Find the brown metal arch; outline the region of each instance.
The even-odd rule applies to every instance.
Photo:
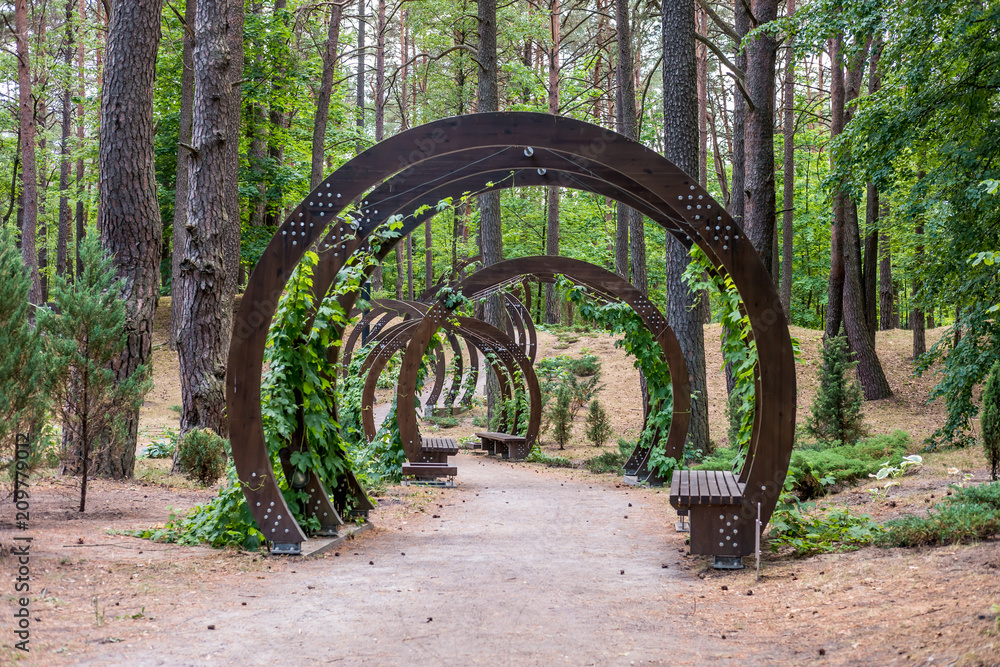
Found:
[[[583,169],[610,169],[605,181],[639,185],[639,196],[659,211],[654,219],[680,237],[694,240],[734,278],[750,316],[760,359],[760,400],[764,403],[754,427],[752,453],[742,474],[747,483],[741,527],[746,529],[758,501],[766,521],[775,505],[788,464],[794,432],[794,369],[789,337],[777,295],[762,264],[736,225],[697,183],[659,155],[612,132],[578,121],[544,114],[516,113],[479,115],[439,121],[399,134],[354,158],[317,188],[286,222],[264,252],[237,315],[227,381],[227,401],[239,451],[233,454],[252,512],[264,506],[285,505],[270,470],[261,424],[259,380],[267,328],[283,287],[306,247],[319,239],[327,225],[346,202],[362,197],[362,218],[367,214],[364,191],[398,171],[401,184],[423,173],[422,165],[433,157],[477,147],[510,147],[510,136],[536,149],[524,152],[526,168],[557,168],[561,158]],[[269,540],[301,541],[301,531],[291,518],[264,532]]]

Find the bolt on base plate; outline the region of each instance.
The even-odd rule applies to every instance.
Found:
[[[715,555],[713,558],[713,568],[715,569],[736,570],[744,568],[743,560],[741,556],[725,556]]]

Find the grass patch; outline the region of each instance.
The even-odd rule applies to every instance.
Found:
[[[569,459],[564,457],[549,455],[537,446],[534,446],[526,459],[527,461],[541,463],[551,467],[575,468],[577,466]]]
[[[618,451],[607,451],[600,454],[585,461],[584,465],[587,470],[595,474],[621,473],[624,465],[631,454],[634,444],[620,438]]]
[[[953,487],[953,494],[938,504],[925,516],[909,516],[889,521],[885,525],[887,531],[880,541],[880,545],[905,547],[973,542],[989,539],[1000,533],[1000,481],[963,488]]]

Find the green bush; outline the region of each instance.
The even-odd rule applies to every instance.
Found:
[[[164,433],[165,439],[155,440],[147,447],[142,452],[138,458],[145,459],[156,459],[169,458],[173,457],[177,447],[179,438],[179,434],[176,429],[166,428]]]
[[[882,535],[884,529],[867,515],[855,515],[845,508],[835,508],[822,513],[813,514],[806,511],[812,508],[812,504],[801,504],[783,493],[782,502],[771,516],[770,547],[773,552],[784,546],[792,547],[797,556],[819,553],[854,550],[871,543]]]
[[[609,451],[588,459],[584,463],[585,468],[594,474],[620,473],[625,463],[629,458],[634,447],[634,444],[619,438],[619,447],[617,452]]]
[[[937,505],[925,516],[908,516],[889,521],[885,524],[887,531],[880,541],[883,546],[896,546],[903,547],[971,542],[988,539],[1000,533],[1000,482],[985,484],[964,488],[953,487],[953,494]]]
[[[526,459],[527,461],[541,463],[553,467],[575,468],[577,466],[571,460],[564,457],[548,455],[537,446],[534,446]]]
[[[456,417],[450,416],[432,416],[425,419],[428,423],[443,429],[452,428],[458,426],[459,421]]]
[[[862,390],[853,373],[858,362],[852,360],[846,337],[835,337],[827,340],[821,349],[822,363],[819,373],[819,387],[812,408],[812,413],[807,424],[808,431],[822,443],[852,444],[865,434],[861,408],[863,401]]]
[[[872,437],[853,444],[812,449],[800,449],[793,452],[788,473],[794,484],[793,489],[801,499],[806,500],[823,495],[827,486],[850,483],[859,479],[867,479],[869,474],[874,474],[887,463],[891,466],[899,466],[906,451],[910,438],[906,432],[898,430],[891,434]]]
[[[601,366],[601,362],[596,355],[587,354],[579,358],[573,359],[569,359],[566,365],[567,369],[576,376],[585,377],[590,377],[599,374]]]
[[[998,478],[998,472],[1000,472],[1000,361],[991,370],[982,397],[981,424],[984,450],[991,467],[991,477],[995,482]]]
[[[214,484],[225,473],[226,457],[226,441],[210,429],[193,429],[180,439],[178,454],[178,465],[181,471],[189,478],[199,481],[202,485],[207,486]]]
[[[572,426],[571,401],[570,390],[564,386],[557,393],[555,402],[549,410],[548,416],[553,433],[553,437],[558,444],[560,449],[564,449],[572,434]]]
[[[596,399],[591,402],[586,422],[586,437],[596,446],[602,446],[607,442],[611,435],[612,429],[607,413]]]

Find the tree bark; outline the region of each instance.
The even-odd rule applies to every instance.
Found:
[[[662,3],[662,27],[664,114],[664,156],[689,175],[698,174],[698,130],[697,77],[695,61],[695,28],[693,0]],[[704,338],[700,309],[695,307],[696,296],[689,291],[681,276],[689,263],[688,253],[681,243],[667,232],[666,237],[666,283],[668,300],[666,318],[677,337],[688,367],[691,392],[691,419],[688,441],[691,446],[704,452],[710,451],[708,424]]]
[[[84,61],[85,57],[84,44],[86,13],[86,0],[79,0],[80,35],[77,41],[77,63],[79,87],[78,91],[79,99],[76,109],[77,121],[77,150],[83,149],[85,137],[85,113],[83,102],[85,95],[85,74]],[[76,191],[76,216],[75,251],[77,276],[82,272],[82,265],[79,250],[85,234],[84,230],[86,214],[83,198],[83,183],[85,172],[84,160],[81,154],[76,163],[76,174],[75,179]]]
[[[36,229],[38,222],[38,174],[35,148],[36,126],[34,100],[32,95],[31,66],[28,39],[27,5],[25,0],[15,0],[15,33],[18,68],[20,145],[22,172],[22,216],[20,241],[23,261],[31,276],[30,302],[35,305],[42,304],[42,291],[36,245]]]
[[[180,264],[183,248],[187,241],[187,214],[189,170],[189,152],[183,145],[191,146],[192,132],[192,112],[194,91],[193,54],[194,43],[193,33],[197,0],[187,0],[185,8],[185,21],[188,29],[184,31],[182,54],[182,74],[179,125],[179,146],[177,151],[174,208],[172,232],[172,255],[171,292],[173,296],[180,273]],[[177,339],[182,314],[180,310],[180,301],[172,296],[171,301],[171,333],[169,343],[170,349],[177,349]]]
[[[183,250],[176,298],[181,300],[181,319],[178,338],[182,395],[181,432],[185,433],[193,428],[211,428],[224,438],[228,432],[225,410],[224,382],[232,316],[232,299],[227,286],[233,282],[228,273],[236,267],[226,259],[227,231],[233,223],[230,196],[232,191],[231,146],[238,143],[238,132],[234,133],[232,118],[239,104],[238,87],[233,85],[237,69],[231,31],[238,27],[230,23],[230,11],[237,2],[242,11],[242,0],[198,0],[194,25],[195,39],[193,54],[195,89],[193,101],[192,143],[198,152],[190,156],[187,213],[187,237]]]
[[[794,94],[795,52],[790,38],[787,48],[783,89],[783,144],[783,196],[782,229],[782,262],[780,296],[782,307],[785,312],[787,322],[791,324],[791,298],[794,256],[794,181],[795,177],[794,114]],[[793,17],[795,12],[795,0],[787,0],[786,6],[787,16]]]
[[[127,306],[126,346],[113,367],[119,382],[129,378],[139,366],[150,364],[152,348],[152,322],[159,295],[162,231],[154,167],[153,90],[156,58],[160,35],[162,0],[153,0],[135,5],[127,0],[114,0],[107,35],[107,48],[101,95],[101,115],[99,141],[98,224],[104,250],[113,257],[117,274],[125,283],[121,297]],[[125,414],[127,428],[124,440],[106,443],[95,461],[95,473],[117,478],[132,477],[134,470],[139,413]]]
[[[63,277],[67,270],[67,261],[68,241],[72,219],[69,200],[69,191],[72,168],[70,157],[70,140],[72,127],[72,68],[75,51],[73,26],[74,0],[67,0],[65,15],[65,31],[64,60],[66,68],[62,104],[60,153],[60,183],[59,222],[57,244],[56,274]]]
[[[561,39],[560,32],[560,0],[550,0],[550,30],[551,44],[548,56],[548,111],[552,114],[559,114],[559,52]],[[548,187],[547,198],[547,216],[545,254],[550,255],[559,255],[560,191],[557,186]],[[560,320],[560,306],[557,302],[554,285],[547,282],[545,290],[546,324],[557,324]]]
[[[357,128],[356,153],[361,153],[364,149],[362,139],[365,123],[365,92],[364,87],[365,65],[365,11],[366,0],[358,0],[358,32],[357,39],[358,51],[356,71],[356,124]]]
[[[707,159],[708,155],[708,123],[707,90],[708,79],[707,75],[708,61],[708,48],[703,42],[697,41],[696,47],[697,87],[698,109],[699,157],[699,169],[698,176],[699,184],[703,187],[707,187],[708,171]],[[707,13],[699,5],[696,9],[696,30],[702,37],[707,37]]]
[[[339,45],[340,26],[342,17],[342,5],[334,2],[331,6],[330,20],[328,26],[326,46],[323,53],[323,68],[317,100],[317,107],[313,130],[310,181],[310,189],[314,189],[322,182],[325,163],[325,141],[329,118],[329,113],[333,87],[333,79]]]
[[[772,280],[776,280],[773,249],[776,224],[774,169],[774,110],[777,39],[766,33],[762,33],[748,45],[746,76],[746,88],[753,106],[747,110],[744,129],[745,177],[744,230],[770,273]],[[754,0],[752,7],[757,23],[762,26],[777,19],[777,0]]]
[[[831,236],[831,264],[824,338],[834,337],[839,334],[842,322],[843,289],[845,276],[843,237],[845,197],[839,188],[833,193]],[[831,140],[844,130],[844,105],[845,83],[841,52],[842,36],[838,36],[830,40],[831,70],[830,92],[831,106]]]
[[[740,227],[744,226],[746,188],[745,153],[745,123],[747,111],[746,102],[734,84],[733,89],[733,118],[731,155],[732,159],[732,183],[730,191],[729,213]],[[734,30],[742,39],[750,30],[750,21],[745,0],[734,0]],[[737,44],[734,61],[737,67],[745,72],[747,67],[747,52]]]
[[[287,128],[287,113],[281,101],[285,82],[284,76],[290,76],[295,68],[290,55],[290,46],[286,46],[277,55],[278,59],[285,58],[284,62],[278,61],[275,68],[278,73],[272,80],[271,93],[271,102],[268,113],[268,119],[270,126],[268,134],[268,156],[272,164],[281,165],[283,161],[285,143],[281,138],[281,133],[275,130]],[[272,183],[270,189],[272,200],[268,201],[264,222],[267,227],[281,225],[284,206],[284,189],[279,183]],[[287,7],[287,0],[274,0],[274,12],[276,17],[280,15],[286,24],[290,17]],[[240,49],[239,66],[242,73],[242,41],[240,41]],[[235,9],[237,0],[233,0]],[[243,5],[240,3],[241,15]],[[239,34],[242,36],[242,26]]]
[[[913,335],[912,356],[914,361],[926,352],[926,344],[925,331],[926,325],[925,312],[917,305],[923,285],[920,275],[920,268],[923,261],[925,251],[923,238],[924,234],[924,221],[922,215],[918,214],[914,227],[915,239],[914,264],[917,268],[913,275],[910,302],[910,326]],[[925,174],[922,169],[918,176],[919,180],[924,178]]]
[[[878,327],[877,310],[877,285],[879,225],[879,192],[873,183],[868,183],[866,201],[866,234],[864,244],[864,254],[862,270],[862,280],[864,297],[865,319],[868,328],[873,336]],[[878,65],[882,48],[880,39],[873,48],[870,60],[868,93],[873,94],[879,90],[881,73]]]
[[[879,296],[880,330],[891,330],[897,327],[896,316],[895,291],[892,278],[891,248],[889,231],[883,228],[879,233],[880,237],[879,244]],[[888,204],[880,201],[880,219],[885,220],[888,216]]]
[[[628,0],[615,0],[617,40],[618,49],[616,75],[617,80],[616,93],[616,128],[618,132],[631,139],[636,139],[638,130],[634,78],[635,70],[632,43]],[[618,203],[615,242],[615,272],[624,279],[629,279],[629,267],[630,235],[634,226],[640,233],[638,238],[642,239],[641,228],[642,219],[640,214],[622,203]],[[645,248],[643,243],[641,258],[644,270],[645,260]],[[646,273],[642,270],[643,280]],[[634,266],[637,258],[633,257]]]
[[[477,107],[478,112],[499,111],[498,81],[496,0],[479,0],[477,19],[478,47],[477,52],[478,74]],[[480,217],[479,241],[483,265],[490,266],[503,260],[503,251],[499,193],[494,191],[479,195],[478,202]],[[488,323],[499,328],[503,327],[503,310],[499,295],[493,294],[486,299],[483,319]],[[494,373],[489,373],[486,387],[488,418],[492,418],[497,406],[499,387]]]

